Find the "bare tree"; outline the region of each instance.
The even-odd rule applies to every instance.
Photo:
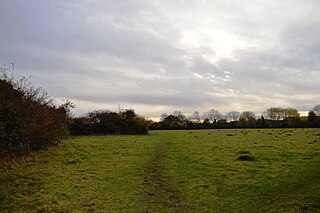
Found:
[[[288,108],[287,110],[287,114],[286,112],[288,118],[299,118],[300,116],[300,115],[297,109],[292,108]]]
[[[186,119],[185,115],[180,111],[176,110],[171,114],[174,116],[180,119],[181,120],[185,120]]]
[[[226,113],[226,118],[232,121],[235,121],[239,119],[240,113],[241,112],[235,111],[231,111]]]
[[[198,123],[200,123],[201,119],[202,119],[202,115],[197,111],[196,111],[190,116],[190,120],[194,121]]]
[[[291,118],[296,117],[296,118],[300,116],[297,110],[292,108],[287,108],[271,107],[272,108],[268,108],[265,113],[268,118],[272,120],[278,120],[276,121],[282,120],[286,118],[293,117]]]
[[[167,113],[164,113],[160,115],[160,120],[161,122],[165,120],[166,117],[167,119],[168,115]]]
[[[270,107],[272,108],[268,108],[265,113],[267,117],[268,118],[272,120],[276,120],[278,121],[284,119],[286,116],[286,110],[278,107]]]
[[[320,104],[319,104],[315,106],[314,105],[313,112],[318,116],[320,116]]]
[[[210,111],[204,113],[204,119],[206,118],[210,120],[213,123],[221,119],[222,118],[223,118],[222,114],[218,111],[214,109],[213,109],[209,110]]]
[[[241,113],[239,119],[241,122],[246,123],[253,123],[251,122],[255,121],[256,117],[254,112],[250,111],[245,111]]]

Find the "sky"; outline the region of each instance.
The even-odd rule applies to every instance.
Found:
[[[90,111],[101,109],[117,110],[121,108],[133,108],[137,114],[150,118],[158,117],[163,113],[172,113],[175,109],[191,115],[194,111],[204,112],[214,109],[224,113],[232,110],[262,112],[271,107],[292,107],[302,111],[310,110],[320,102],[320,0],[227,0],[95,0],[0,0],[0,63],[2,67],[13,62],[15,66],[14,74],[17,79],[23,76],[31,76],[31,81],[35,86],[44,88],[49,95],[59,100],[69,100],[77,106],[72,112],[77,116]]]

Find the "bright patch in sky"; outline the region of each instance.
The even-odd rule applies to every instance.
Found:
[[[32,76],[33,83],[46,89],[50,95],[62,99],[69,99],[77,105],[74,113],[78,115],[96,109],[117,109],[120,104],[124,108],[134,108],[138,114],[148,117],[157,117],[161,114],[179,110],[190,115],[195,111],[204,112],[213,108],[223,112],[234,110],[250,110],[262,113],[267,107],[292,107],[304,112],[319,104],[320,96],[320,12],[320,1],[316,0],[303,1],[299,0],[249,0],[245,1],[237,0],[224,1],[188,0],[178,1],[160,0],[91,0],[50,0],[46,1],[2,0],[0,4],[0,24],[2,31],[0,35],[0,63],[5,64],[15,63],[17,76]]]

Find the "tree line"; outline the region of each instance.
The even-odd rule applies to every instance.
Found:
[[[160,121],[153,123],[149,128],[154,130],[169,129],[199,129],[222,128],[297,128],[316,127],[320,127],[320,104],[309,111],[308,116],[301,116],[297,109],[291,108],[287,108],[273,107],[266,109],[264,113],[260,116],[256,116],[255,112],[249,111],[240,112],[236,111],[231,111],[224,114],[220,113],[218,110],[212,109],[206,112],[202,113],[195,111],[192,115],[188,116],[184,115],[181,111],[175,111],[169,115],[165,113],[160,116]]]

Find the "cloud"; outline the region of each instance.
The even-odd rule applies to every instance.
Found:
[[[194,0],[182,1],[134,0],[114,1],[92,0],[49,1],[39,0],[28,2],[21,0],[5,0],[0,2],[0,24],[3,30],[0,36],[0,64],[16,63],[16,76],[31,75],[35,85],[45,88],[49,94],[58,98],[74,100],[78,105],[77,114],[103,107],[117,108],[118,104],[136,108],[137,113],[151,117],[159,116],[163,112],[169,113],[177,109],[191,114],[194,110],[205,111],[214,108],[223,112],[231,110],[246,110],[263,111],[272,104],[276,106],[302,109],[313,108],[319,98],[320,61],[319,14],[317,10],[320,5],[316,0],[304,2],[298,0],[274,1],[251,0],[246,2],[235,0],[225,2],[219,1]]]

